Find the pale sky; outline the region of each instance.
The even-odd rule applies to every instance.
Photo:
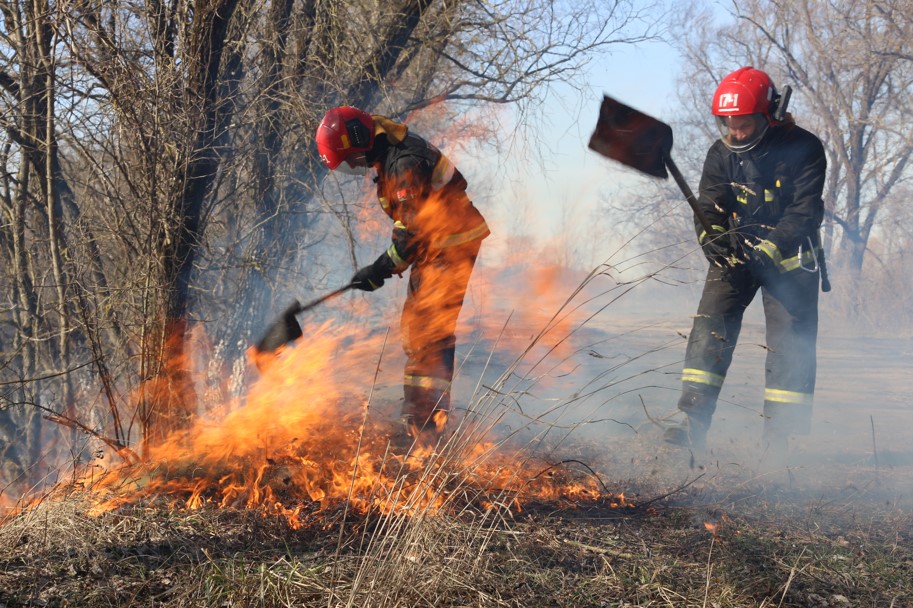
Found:
[[[541,154],[544,166],[520,159],[506,168],[497,181],[497,215],[491,219],[502,224],[502,234],[513,232],[511,214],[521,214],[530,234],[539,239],[567,238],[569,218],[585,223],[605,196],[622,185],[642,186],[652,179],[621,166],[588,149],[587,144],[595,126],[603,93],[662,120],[667,120],[673,97],[678,56],[675,50],[665,43],[642,43],[637,45],[620,45],[612,53],[593,60],[588,68],[589,91],[579,91],[566,87],[556,89],[547,102],[547,115],[551,124],[537,125],[530,138],[539,143],[536,148]],[[497,232],[489,245],[497,246]]]

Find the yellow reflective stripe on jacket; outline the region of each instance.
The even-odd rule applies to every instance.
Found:
[[[801,266],[809,267],[815,264],[815,255],[820,256],[822,255],[823,251],[821,247],[816,247],[814,253],[810,250],[806,249],[802,251],[801,259],[799,255],[798,255],[782,260],[780,264],[784,271],[789,271],[797,269]]]
[[[438,191],[451,181],[455,172],[455,167],[445,155],[441,154],[432,172],[431,185],[432,190]]]
[[[725,377],[721,375],[697,369],[689,368],[684,368],[682,374],[682,378],[683,382],[689,382],[707,385],[718,388],[722,387]]]
[[[748,194],[756,194],[746,187],[742,186],[739,194],[736,195],[736,201],[744,205],[748,205]],[[764,189],[764,199],[765,203],[772,203],[775,199],[774,191],[766,189]],[[777,182],[777,187],[779,187],[779,182]]]
[[[714,236],[722,236],[727,231],[724,227],[717,225],[711,225],[715,233],[720,233]],[[698,238],[699,243],[702,244],[704,243],[704,239],[708,236],[706,230],[702,230]]]
[[[449,380],[427,376],[414,375],[406,374],[404,377],[404,385],[428,389],[435,389],[443,391],[449,391],[451,384]]]
[[[407,267],[408,263],[400,256],[396,248],[395,244],[391,244],[386,253],[394,263],[395,269],[399,269]]]
[[[763,252],[778,265],[782,265],[783,259],[777,246],[772,242],[768,240],[761,240],[756,247],[759,250]]]
[[[408,232],[408,230],[403,222],[399,220],[394,220],[394,241],[390,246],[386,252],[388,256],[394,263],[394,272],[399,273],[406,269],[409,264],[399,253],[396,247],[396,239],[395,235],[396,231],[400,230],[404,232]]]
[[[801,405],[812,405],[813,399],[813,393],[807,393],[777,389],[765,388],[765,401]]]
[[[464,244],[488,236],[490,232],[486,222],[483,220],[481,224],[468,231],[451,235],[438,239],[433,243],[433,247],[440,249]]]
[[[769,240],[763,240],[756,247],[762,251],[772,259],[775,265],[779,268],[781,272],[787,272],[798,269],[801,265],[807,267],[814,265],[815,255],[822,255],[822,249],[816,246],[814,256],[812,251],[807,249],[802,251],[801,257],[798,255],[784,259],[776,245]]]

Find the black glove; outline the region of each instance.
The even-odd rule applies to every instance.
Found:
[[[750,244],[747,248],[747,253],[749,260],[749,266],[758,276],[773,275],[781,274],[782,270],[778,261],[780,257],[779,251],[775,244],[767,240],[761,240],[753,244]]]
[[[390,269],[391,262],[389,257],[385,252],[372,264],[361,268],[355,273],[350,281],[354,287],[361,290],[370,292],[380,288],[384,283],[386,279],[391,277],[392,273]]]
[[[703,233],[700,240],[701,247],[706,258],[710,263],[722,268],[734,266],[737,262],[737,257],[735,252],[731,245],[730,238],[724,234],[724,230],[718,226],[714,226],[714,232],[710,235]]]

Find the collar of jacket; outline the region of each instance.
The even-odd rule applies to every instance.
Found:
[[[392,145],[396,145],[402,142],[406,137],[408,133],[408,126],[402,123],[396,122],[382,115],[372,115],[375,131],[375,136],[383,134],[386,135],[388,142]]]

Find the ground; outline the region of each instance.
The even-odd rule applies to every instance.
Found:
[[[836,332],[821,332],[814,432],[793,439],[788,460],[773,459],[760,443],[764,353],[762,321],[748,319],[709,439],[709,454],[696,454],[661,443],[661,427],[676,420],[677,377],[691,320],[686,312],[642,321],[627,315],[606,315],[571,338],[548,334],[536,343],[533,328],[512,328],[496,341],[481,334],[460,344],[461,369],[455,387],[453,429],[468,420],[486,420],[507,453],[522,454],[524,476],[515,486],[479,488],[461,484],[467,470],[443,459],[437,469],[447,498],[442,508],[393,513],[347,511],[344,505],[301,504],[303,527],[293,528],[284,517],[236,508],[185,510],[157,496],[94,516],[82,492],[49,499],[0,526],[0,606],[438,606],[913,607],[913,452],[909,438],[913,422],[913,340],[904,337],[858,338]],[[600,496],[515,500],[524,484],[548,476],[561,483],[574,479],[596,481]],[[375,388],[370,416],[394,420],[398,409],[398,386],[387,382]]]

